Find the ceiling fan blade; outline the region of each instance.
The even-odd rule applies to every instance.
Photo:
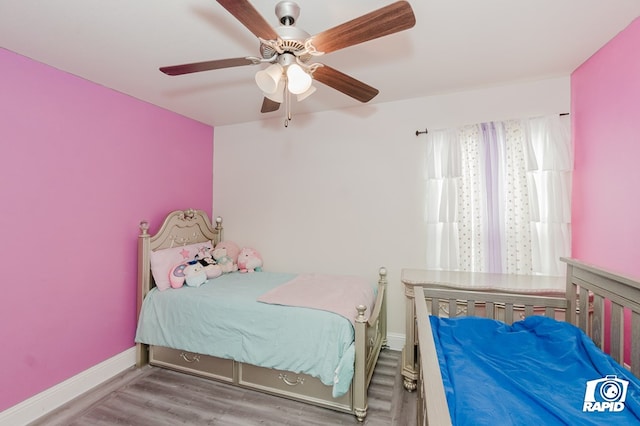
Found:
[[[261,113],[265,113],[277,111],[280,107],[280,103],[274,101],[266,97],[264,97],[261,109]]]
[[[194,63],[171,66],[161,67],[159,70],[166,74],[173,76],[211,70],[227,68],[254,64],[254,60],[242,57],[240,58],[235,58],[209,61]]]
[[[229,12],[257,37],[267,40],[275,40],[279,37],[273,28],[251,4],[248,0],[217,0],[219,4],[225,8]]]
[[[311,37],[312,45],[320,52],[329,53],[344,48],[384,36],[408,29],[414,26],[416,21],[413,11],[410,5],[407,1],[398,1],[389,5],[332,28],[324,31]]]
[[[378,90],[337,70],[325,65],[317,68],[313,73],[313,78],[318,81],[335,89],[363,103],[367,102],[374,98],[379,92]]]

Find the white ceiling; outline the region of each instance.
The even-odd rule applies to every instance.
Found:
[[[67,72],[213,126],[218,126],[270,118],[283,112],[259,113],[263,96],[253,81],[259,66],[248,66],[170,77],[159,72],[158,67],[201,61],[259,55],[257,39],[225,9],[213,0],[0,0],[0,46]],[[568,75],[640,14],[640,0],[411,0],[417,23],[412,29],[325,55],[318,60],[379,89],[380,93],[370,104],[386,102],[521,81]],[[296,25],[312,35],[389,4],[393,0],[297,0],[302,11]],[[358,106],[359,102],[320,83],[316,92],[305,101],[292,105],[295,114]],[[251,0],[254,7],[274,26],[279,25],[273,9],[278,0]]]

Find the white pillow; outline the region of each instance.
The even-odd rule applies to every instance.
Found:
[[[151,271],[157,288],[162,291],[171,287],[169,279],[169,275],[172,269],[180,263],[194,259],[197,254],[206,251],[212,250],[212,241],[204,242],[153,251],[150,255]]]

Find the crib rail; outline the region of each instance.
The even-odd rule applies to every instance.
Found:
[[[417,296],[424,292],[421,286],[414,289],[416,295],[415,304],[417,323],[418,359],[419,370],[418,403],[418,424],[422,426],[427,425],[440,425],[444,426],[451,425],[451,419],[449,413],[434,340],[430,323],[428,319],[429,313],[425,298]]]
[[[591,337],[598,347],[609,354],[619,363],[630,369],[636,377],[640,377],[640,283],[633,279],[574,259],[562,258],[567,264],[567,286],[566,293],[572,312],[589,309],[593,312],[590,324],[583,318],[572,314],[567,320],[580,328]],[[629,346],[628,351],[624,349]]]
[[[430,314],[445,317],[470,316],[480,316],[503,321],[509,324],[522,319],[527,316],[536,315],[543,315],[563,320],[568,306],[567,299],[560,297],[524,295],[509,293],[502,293],[448,289],[428,288],[423,287],[420,293],[417,289],[415,294],[422,293],[428,305]]]

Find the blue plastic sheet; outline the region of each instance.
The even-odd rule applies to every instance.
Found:
[[[511,325],[485,318],[465,317],[451,319],[430,317],[453,425],[633,425],[640,424],[640,381],[601,350],[579,329],[571,324],[540,316],[532,316]]]

